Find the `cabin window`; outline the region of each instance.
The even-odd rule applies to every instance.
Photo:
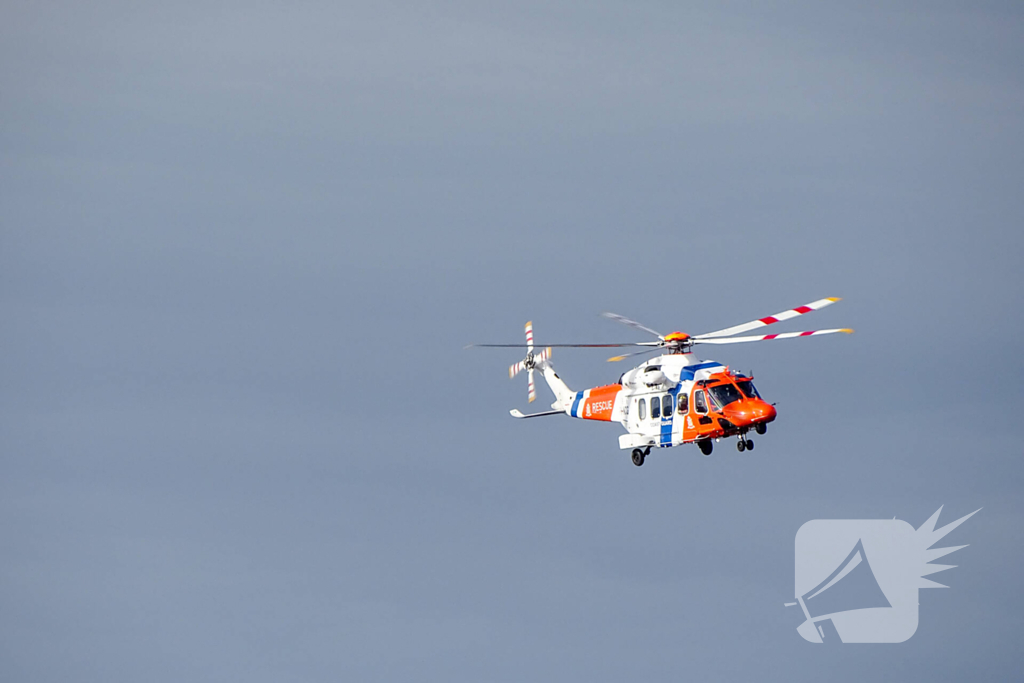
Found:
[[[651,418],[656,419],[660,418],[661,413],[660,406],[660,398],[656,396],[650,398],[651,410]]]
[[[694,406],[697,413],[705,414],[708,412],[707,405],[704,393],[701,389],[694,393]]]
[[[682,415],[688,412],[688,395],[684,393],[680,393],[678,396],[678,413]]]
[[[640,421],[646,419],[646,399],[640,398],[638,405],[638,417]]]
[[[663,415],[667,417],[671,416],[673,408],[673,398],[671,394],[663,396]]]

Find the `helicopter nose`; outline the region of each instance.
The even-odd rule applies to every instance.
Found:
[[[738,426],[747,426],[756,422],[769,422],[775,419],[776,411],[774,407],[759,399],[742,399],[726,406],[723,410],[725,417]]]

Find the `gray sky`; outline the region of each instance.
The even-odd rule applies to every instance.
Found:
[[[23,681],[648,680],[1009,680],[1019,668],[1024,532],[1020,438],[1024,141],[1024,12],[1018,3],[724,3],[694,8],[675,3],[228,3],[6,2],[0,13],[0,416],[0,678]],[[784,328],[856,327],[856,335],[719,348],[701,354],[753,372],[781,416],[751,454],[723,442],[707,460],[692,446],[657,452],[639,469],[616,446],[620,428],[559,418],[514,422],[506,410],[526,406],[526,383],[505,376],[517,353],[462,349],[467,342],[517,342],[530,318],[540,342],[639,340],[596,314],[609,309],[665,331],[707,332],[826,296],[845,301]],[[943,504],[942,523],[984,507],[945,541],[968,545],[937,579],[951,588],[921,591],[918,634],[902,645],[823,648],[802,641],[792,609],[795,531],[810,518],[902,518],[917,527]],[[555,350],[554,363],[574,390],[608,382],[627,368],[608,365],[602,352]]]

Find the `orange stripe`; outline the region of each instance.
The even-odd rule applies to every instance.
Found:
[[[611,421],[616,395],[622,390],[622,386],[617,384],[591,388],[587,398],[578,409],[578,416],[584,419]]]

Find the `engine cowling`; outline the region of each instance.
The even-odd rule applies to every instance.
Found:
[[[641,373],[640,380],[643,384],[649,387],[655,386],[667,383],[667,377],[662,371],[660,366],[649,366]]]

